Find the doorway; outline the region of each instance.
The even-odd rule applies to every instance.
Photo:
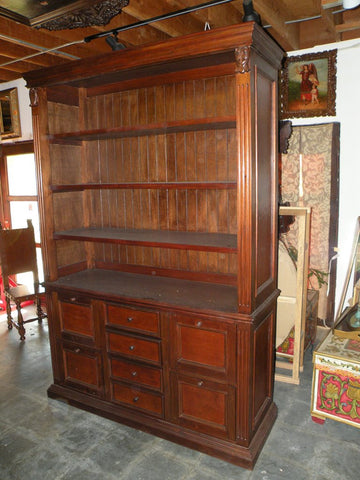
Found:
[[[39,281],[42,282],[44,277],[43,270],[41,250],[40,231],[35,158],[33,145],[32,141],[13,144],[4,144],[1,146],[0,169],[1,186],[0,211],[0,219],[2,227],[6,229],[15,228],[22,228],[27,226],[27,219],[31,219],[34,228],[36,245],[38,269],[39,273]],[[17,282],[24,284],[32,283],[32,273],[27,274],[22,274],[17,276]]]

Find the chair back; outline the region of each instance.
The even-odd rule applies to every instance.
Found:
[[[27,220],[28,227],[24,228],[7,230],[0,229],[0,261],[4,287],[8,289],[9,283],[9,276],[27,272],[33,272],[34,284],[38,284],[38,274],[36,254],[36,247],[34,233],[34,229],[31,220]]]

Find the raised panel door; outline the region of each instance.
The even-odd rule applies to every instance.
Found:
[[[235,353],[236,343],[235,326],[236,325],[200,315],[196,315],[174,314],[171,318],[170,328],[171,330],[171,345],[170,352],[172,368],[185,373],[197,374],[233,383],[235,375]]]
[[[235,434],[234,430],[235,408],[235,391],[234,387],[229,386],[205,379],[192,377],[185,375],[172,373],[171,378],[172,392],[174,396],[174,421],[187,428],[200,432],[219,437],[233,439]]]
[[[70,343],[64,342],[62,346],[63,370],[63,380],[65,384],[72,387],[89,393],[102,395],[103,389],[103,369],[101,353],[83,346]]]

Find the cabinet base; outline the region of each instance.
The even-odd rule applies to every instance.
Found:
[[[194,432],[159,418],[151,417],[91,396],[67,388],[53,383],[48,390],[48,397],[56,399],[63,399],[71,405],[140,430],[193,449],[247,469],[253,469],[259,454],[274,423],[277,416],[277,408],[275,404],[271,404],[263,420],[248,447],[242,446],[232,442]]]

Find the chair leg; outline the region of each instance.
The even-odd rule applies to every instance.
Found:
[[[43,313],[43,311],[41,307],[41,299],[38,297],[36,300],[36,309],[38,321],[38,323],[42,323]]]
[[[16,302],[16,306],[18,314],[18,329],[21,341],[25,340],[25,331],[23,317],[21,311],[21,304],[20,302]]]
[[[7,320],[8,328],[10,331],[13,327],[11,312],[11,307],[10,300],[7,296],[6,298],[6,304]]]

